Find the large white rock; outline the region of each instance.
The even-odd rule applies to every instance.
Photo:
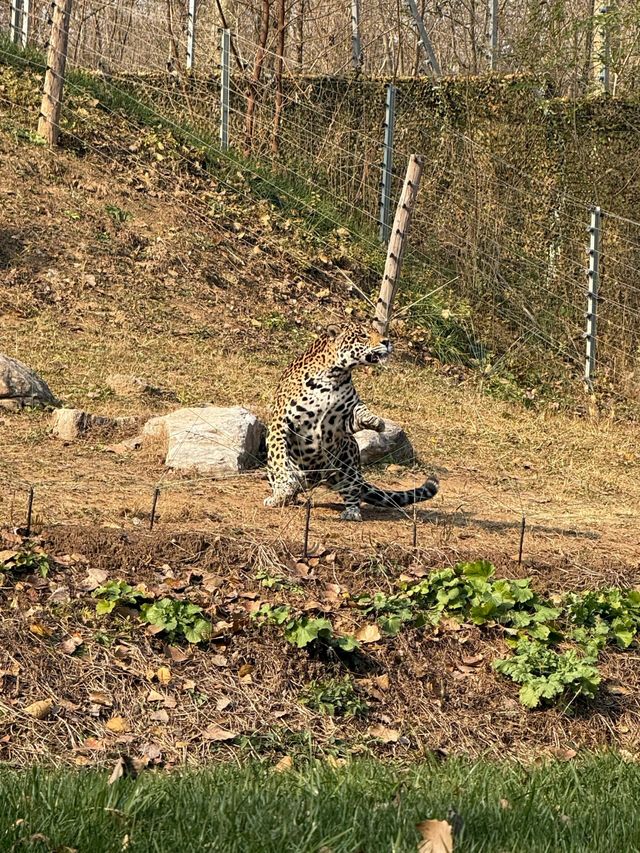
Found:
[[[56,407],[62,404],[55,398],[45,381],[24,364],[17,360],[0,354],[0,408],[12,410],[17,410],[27,407]]]
[[[166,449],[165,466],[183,472],[196,472],[221,477],[257,467],[260,463],[259,455],[265,428],[261,421],[249,411],[241,407],[226,408],[208,406],[179,409],[165,416],[154,417],[146,423],[143,429],[143,437],[164,441]]]
[[[415,454],[412,446],[403,429],[395,422],[385,419],[385,430],[380,433],[370,430],[357,431],[354,436],[360,449],[361,464],[365,466],[381,462],[390,463],[401,463],[414,462]]]

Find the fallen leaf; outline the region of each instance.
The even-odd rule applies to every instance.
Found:
[[[576,750],[571,748],[563,747],[555,747],[550,750],[553,755],[557,760],[562,761],[569,761],[573,759],[577,754]]]
[[[400,738],[400,732],[395,729],[388,728],[381,724],[372,725],[368,730],[368,734],[372,737],[374,737],[386,744],[391,743],[396,743]]]
[[[510,810],[511,808],[511,804],[509,800],[502,798],[499,801],[500,808],[503,810]]]
[[[347,763],[347,759],[343,758],[336,757],[332,755],[328,755],[326,758],[326,763],[333,768],[337,768],[345,766]]]
[[[389,689],[389,678],[388,674],[384,674],[374,677],[373,680],[376,686],[385,691]]]
[[[190,659],[190,655],[179,648],[174,646],[169,646],[167,650],[169,656],[174,663],[181,663],[186,661]]]
[[[417,825],[416,827],[422,838],[417,849],[419,853],[452,853],[453,849],[453,843],[452,826],[447,821],[431,820],[426,820]]]
[[[79,589],[90,592],[96,589],[106,581],[108,577],[108,572],[100,569],[90,569],[85,577],[78,585]]]
[[[227,658],[223,655],[217,654],[216,655],[212,655],[210,659],[213,665],[221,668],[225,668],[229,666]]]
[[[274,770],[280,772],[286,771],[292,769],[293,765],[293,759],[289,756],[285,756],[279,760],[274,767]]]
[[[239,667],[238,672],[238,677],[243,678],[246,676],[251,674],[255,670],[254,664],[246,663]]]
[[[30,625],[30,631],[37,636],[48,638],[52,636],[53,630],[42,624],[43,623],[35,622]]]
[[[165,696],[157,691],[152,689],[147,693],[146,700],[149,702],[164,702]]]
[[[111,696],[108,693],[100,691],[89,691],[89,697],[90,701],[95,704],[100,705],[107,707],[111,707],[113,703]]]
[[[112,785],[117,781],[124,776],[125,772],[125,764],[124,760],[121,756],[116,762],[113,769],[111,774],[108,780],[108,785]]]
[[[121,733],[126,732],[130,729],[128,722],[121,716],[115,716],[110,718],[105,725],[108,730],[114,733]]]
[[[171,682],[172,677],[170,668],[163,666],[158,669],[155,675],[159,683],[166,686]]]
[[[62,642],[60,647],[65,654],[72,655],[79,647],[83,645],[83,638],[76,634],[69,637],[69,638]]]
[[[169,715],[165,710],[161,709],[160,710],[150,713],[150,720],[158,722],[167,723],[169,722]]]
[[[216,710],[221,711],[225,709],[231,704],[232,700],[228,697],[222,697],[217,700],[216,705]]]
[[[49,716],[55,704],[54,699],[45,699],[33,703],[24,708],[24,712],[35,719],[43,720]]]
[[[209,740],[216,741],[226,741],[231,740],[237,737],[237,733],[224,729],[215,723],[211,723],[203,732],[203,737]]]
[[[472,667],[479,666],[484,660],[484,654],[480,654],[473,656],[462,656],[462,663],[466,666]]]
[[[381,639],[381,632],[376,624],[371,623],[365,625],[356,632],[355,637],[360,643],[365,644],[377,642]]]
[[[0,551],[0,564],[5,564],[12,560],[18,555],[19,551],[9,550]]]

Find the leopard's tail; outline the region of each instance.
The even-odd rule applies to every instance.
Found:
[[[404,491],[388,491],[368,483],[364,482],[361,498],[365,503],[380,507],[402,507],[431,499],[435,496],[439,488],[439,481],[435,475],[430,475],[422,486]]]

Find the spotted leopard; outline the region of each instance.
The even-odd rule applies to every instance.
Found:
[[[342,496],[345,506],[341,519],[361,521],[360,501],[380,507],[401,507],[433,498],[438,489],[438,480],[432,475],[421,486],[407,491],[386,491],[366,482],[361,471],[359,448],[353,434],[361,429],[384,430],[384,420],[371,413],[360,399],[352,382],[352,370],[359,365],[372,365],[386,360],[392,349],[389,339],[349,323],[345,327],[331,326],[286,368],[277,388],[272,417],[267,436],[268,465],[267,469],[272,495],[264,500],[266,506],[282,506],[294,502],[299,492],[323,482]]]

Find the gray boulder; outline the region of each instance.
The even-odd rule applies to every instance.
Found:
[[[56,399],[45,381],[24,364],[17,360],[0,354],[0,408],[11,410],[19,410],[26,407],[56,407],[62,404]]]
[[[361,430],[354,435],[360,450],[361,464],[365,466],[381,462],[390,463],[410,463],[414,461],[415,455],[413,448],[403,429],[397,424],[392,421],[385,419],[385,430],[381,433],[370,430]]]
[[[113,418],[93,415],[83,410],[75,409],[60,408],[53,413],[52,420],[52,433],[54,437],[69,441],[76,439],[97,428],[101,428],[106,430],[132,426],[136,423],[136,417],[125,417]]]
[[[179,409],[167,415],[151,418],[143,427],[143,439],[161,441],[166,451],[165,466],[181,472],[196,472],[220,478],[257,467],[260,463],[260,455],[265,429],[264,424],[248,410],[241,407],[227,408],[207,406]]]

